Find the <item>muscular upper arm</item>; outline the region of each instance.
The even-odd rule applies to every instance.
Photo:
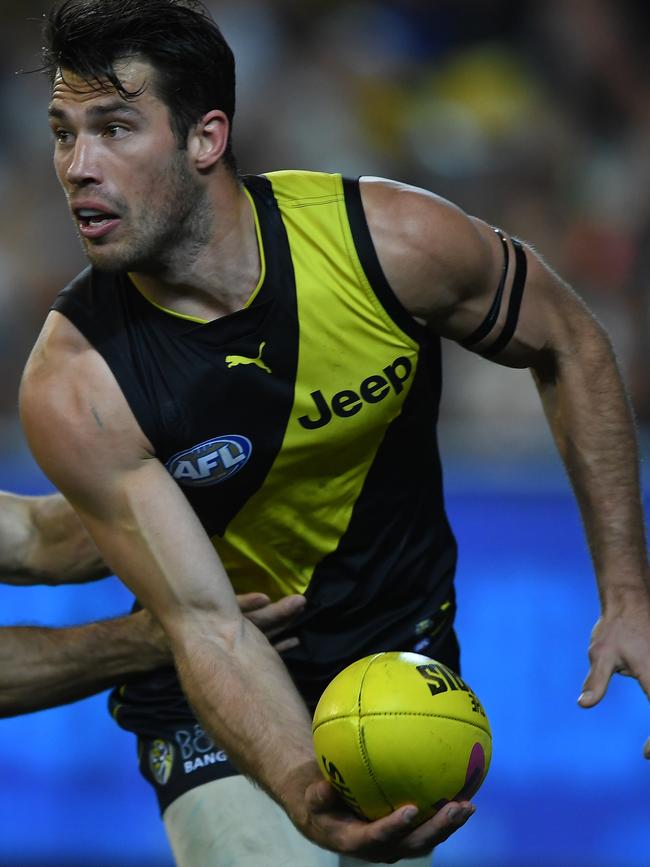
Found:
[[[423,190],[379,179],[365,179],[361,185],[364,208],[379,260],[389,283],[408,311],[427,325],[432,332],[454,340],[500,363],[515,367],[532,367],[540,377],[551,376],[563,356],[570,355],[578,341],[603,333],[578,296],[547,266],[529,245],[522,245],[478,219],[468,216],[451,203]]]
[[[27,365],[21,388],[21,416],[31,449],[47,475],[73,505],[110,567],[173,634],[185,613],[205,608],[236,620],[240,617],[234,594],[211,543],[180,490],[155,456],[106,363],[64,316],[52,312]]]

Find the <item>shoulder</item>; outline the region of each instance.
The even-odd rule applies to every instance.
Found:
[[[92,360],[94,350],[85,338],[66,316],[53,310],[48,316],[27,361],[21,384],[21,395],[42,385],[46,386],[57,383],[72,384],[78,379],[81,384],[85,380],[81,375],[84,363]],[[69,375],[76,370],[78,375],[72,379]]]
[[[364,176],[360,181],[361,196],[368,225],[382,268],[391,287],[402,303],[412,315],[430,320],[432,313],[443,316],[466,294],[473,292],[481,281],[493,279],[498,263],[494,260],[498,241],[492,229],[484,223],[469,216],[458,206],[429,191],[392,180]]]
[[[65,315],[53,309],[48,315],[27,361],[21,384],[21,400],[35,391],[43,392],[42,397],[54,404],[61,398],[74,391],[83,391],[97,386],[99,380],[103,380],[109,385],[113,377],[99,354],[72,321]]]
[[[90,410],[96,415],[100,407],[107,420],[107,428],[113,427],[111,421],[113,412],[118,413],[117,418],[130,411],[114,375],[101,355],[67,316],[53,310],[48,316],[27,362],[21,383],[20,396],[21,412],[26,413],[28,423],[33,416],[40,421],[45,414],[55,422],[65,427],[71,427]]]
[[[29,444],[37,460],[50,479],[65,493],[75,496],[78,492],[71,479],[86,483],[84,478],[110,471],[111,466],[132,463],[152,453],[151,447],[136,421],[112,373],[101,356],[71,322],[60,313],[53,311],[49,315],[27,363],[20,388],[20,415]]]

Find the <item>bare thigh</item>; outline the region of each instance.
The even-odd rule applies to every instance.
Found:
[[[328,852],[314,845],[297,831],[284,812],[273,800],[242,776],[235,776],[209,782],[185,793],[172,803],[164,813],[164,822],[177,867],[362,867],[366,862]],[[430,867],[431,857],[400,862],[405,867]]]

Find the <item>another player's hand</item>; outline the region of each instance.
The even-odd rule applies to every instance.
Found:
[[[262,631],[271,641],[275,635],[286,629],[304,609],[306,602],[305,597],[300,595],[290,595],[272,603],[267,595],[260,593],[250,593],[236,596],[241,612]],[[290,637],[276,643],[272,642],[277,652],[281,653],[292,648],[298,644],[298,638]]]
[[[306,802],[309,813],[307,827],[300,829],[315,842],[323,847],[364,860],[376,863],[393,863],[401,859],[419,857],[430,853],[435,846],[443,842],[469,819],[476,808],[468,801],[450,802],[424,823],[418,824],[417,808],[413,806],[403,806],[388,816],[371,822],[360,819],[342,802],[334,789],[323,779],[311,784],[306,791]]]
[[[267,595],[261,593],[237,594],[237,599],[241,612],[262,631],[271,641],[279,654],[299,644],[298,639],[293,636],[273,644],[273,637],[288,627],[304,608],[306,602],[305,597],[298,595],[291,595],[272,603]],[[167,638],[159,622],[144,608],[132,615],[132,622],[142,629],[146,630],[147,639],[152,648],[160,655],[159,664],[166,664],[171,658]]]
[[[606,610],[597,622],[592,632],[589,650],[590,669],[578,701],[582,707],[589,708],[597,704],[605,694],[612,675],[616,673],[636,678],[646,695],[650,700],[650,593],[642,588],[628,591],[617,606]],[[650,760],[650,738],[644,745],[644,756]]]

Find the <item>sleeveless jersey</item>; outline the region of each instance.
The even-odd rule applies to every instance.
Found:
[[[157,456],[183,490],[222,559],[236,592],[263,591],[274,597],[304,591],[308,603],[299,624],[289,631],[300,638],[300,646],[286,654],[286,664],[308,703],[313,704],[333,675],[352,660],[381,649],[413,649],[436,633],[441,640],[450,632],[454,611],[452,585],[457,550],[444,510],[436,431],[441,376],[439,343],[409,316],[391,290],[381,270],[363,212],[358,182],[320,173],[280,172],[243,180],[255,212],[262,269],[259,285],[244,309],[207,323],[167,311],[146,300],[125,274],[87,269],[59,294],[52,308],[67,316],[106,361]]]

